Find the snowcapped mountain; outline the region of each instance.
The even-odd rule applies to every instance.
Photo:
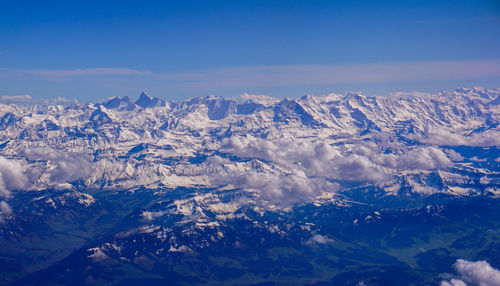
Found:
[[[419,279],[429,282],[451,267],[457,253],[468,259],[500,259],[500,254],[484,250],[494,248],[498,217],[496,213],[500,191],[500,89],[464,88],[438,94],[396,93],[387,97],[373,97],[355,93],[280,99],[259,95],[243,95],[238,98],[205,97],[176,102],[164,101],[144,93],[134,102],[128,97],[110,99],[106,102],[65,106],[0,104],[0,250],[0,265],[9,265],[0,284],[15,281],[21,285],[37,284],[47,277],[58,277],[58,283],[70,285],[99,283],[116,284],[131,268],[130,276],[161,278],[159,282],[201,284],[217,281],[228,284],[249,284],[245,274],[261,280],[284,283],[300,278],[303,284],[319,281],[352,281],[351,286],[391,265],[403,276],[387,275],[372,281],[401,284],[414,282],[416,265],[422,268]],[[463,256],[459,246],[476,239],[473,233],[480,233],[476,256]],[[262,276],[264,266],[282,274],[276,277]],[[446,253],[434,246],[442,244],[441,236],[447,237]],[[441,255],[444,262],[432,269],[435,255]],[[397,254],[401,247],[407,247],[405,256]],[[191,265],[189,271],[175,265]],[[40,249],[32,254],[33,244]],[[336,273],[334,279],[324,273]],[[350,264],[355,270],[343,269]]]
[[[389,195],[403,191],[428,194],[439,192],[460,194],[498,193],[498,153],[484,149],[500,145],[500,91],[475,88],[440,93],[435,95],[398,93],[388,97],[373,97],[352,93],[345,95],[308,96],[298,99],[280,99],[246,95],[237,100],[213,97],[197,98],[179,102],[166,102],[143,93],[134,104],[128,97],[111,99],[104,103],[66,106],[16,105],[0,105],[0,153],[4,161],[22,168],[18,189],[35,189],[81,187],[100,189],[127,189],[143,186],[148,188],[203,187],[232,187],[249,190],[259,190],[265,201],[310,201],[319,196],[344,190],[344,182],[363,182],[382,187]],[[491,153],[486,159],[465,154],[456,150],[465,147]],[[3,192],[8,193],[16,188],[2,186]],[[484,168],[484,160],[492,166]]]

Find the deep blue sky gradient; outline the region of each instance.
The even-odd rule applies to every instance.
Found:
[[[324,84],[302,84],[284,83],[274,86],[260,86],[258,81],[254,85],[186,88],[186,81],[180,88],[175,75],[210,71],[237,67],[315,65],[341,65],[412,62],[480,60],[500,60],[500,1],[188,1],[0,1],[0,95],[29,94],[34,97],[49,97],[62,96],[83,101],[122,95],[136,96],[143,89],[163,98],[174,99],[213,94],[227,96],[235,96],[245,92],[263,93],[276,96],[300,96],[306,93],[320,94],[330,91],[360,90],[366,93],[381,93],[399,90],[432,90],[468,85],[485,85],[491,87],[500,87],[498,76],[444,80],[391,80],[380,82],[367,82]],[[24,71],[92,69],[96,68],[128,69],[151,73],[148,75],[87,75],[58,78],[35,75],[26,75]]]

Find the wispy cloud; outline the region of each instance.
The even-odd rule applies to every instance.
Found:
[[[48,99],[42,98],[34,98],[30,95],[29,94],[25,94],[23,95],[6,95],[0,96],[0,103],[4,103],[11,104],[9,103],[22,104],[46,104],[44,105],[53,104],[60,104],[64,105],[69,104],[74,104],[80,102],[76,99],[68,99],[60,96],[55,98]]]
[[[140,76],[149,75],[153,74],[149,71],[141,71],[133,69],[123,68],[92,68],[90,69],[84,69],[62,70],[24,70],[25,73],[41,76],[52,77],[59,77],[98,76],[115,76],[113,75],[122,76]]]
[[[7,77],[12,76],[17,77],[28,76],[32,76],[41,77],[50,80],[62,80],[70,78],[100,77],[115,76],[143,76],[152,75],[152,72],[148,71],[142,71],[133,69],[125,68],[98,68],[76,69],[18,69],[2,68],[0,71],[0,76]]]
[[[7,102],[16,102],[14,103],[21,102],[31,102],[33,99],[30,95],[26,94],[22,95],[5,95],[0,97],[0,101]]]
[[[160,86],[180,91],[211,92],[222,90],[270,87],[285,87],[347,84],[391,83],[417,81],[466,80],[500,78],[500,58],[490,60],[444,61],[398,62],[336,65],[275,65],[232,67],[197,70],[189,72],[165,72],[161,73],[127,68],[54,69],[20,69],[0,68],[0,78],[45,81],[93,81],[98,86],[115,86],[125,90],[131,86]]]
[[[500,60],[477,60],[475,61],[438,61],[383,63],[336,65],[304,65],[240,67],[206,70],[193,73],[181,74],[176,73],[159,75],[155,75],[165,80],[176,81],[181,85],[197,89],[220,88],[255,87],[294,86],[301,85],[361,84],[366,83],[411,81],[424,80],[456,80],[500,77]]]

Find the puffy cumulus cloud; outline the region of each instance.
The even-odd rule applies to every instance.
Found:
[[[259,192],[261,199],[282,206],[286,206],[298,202],[310,202],[316,197],[325,192],[332,192],[337,189],[337,185],[320,178],[313,178],[307,177],[302,171],[294,171],[290,174],[283,175],[263,173],[254,171],[250,171],[230,177],[226,176],[217,178],[215,183],[231,184],[251,191],[255,191]]]
[[[444,151],[448,157],[449,157],[451,161],[463,161],[465,159],[462,155],[455,151],[451,149],[445,149]]]
[[[456,270],[460,273],[464,280],[468,282],[474,283],[481,286],[487,286],[500,285],[500,271],[491,267],[489,263],[485,261],[479,261],[473,262],[465,260],[458,259],[455,265]]]
[[[381,152],[380,148],[373,142],[364,142],[357,146],[353,150],[354,153],[367,158],[376,165],[385,167],[386,168],[394,170],[406,170],[417,169],[426,170],[441,169],[449,167],[452,163],[447,154],[438,148],[430,146],[418,147],[407,150],[402,150],[395,153],[387,153]]]
[[[440,169],[445,168],[453,164],[444,152],[434,147],[422,147],[410,151],[402,155],[399,159],[398,168],[403,169],[424,169],[428,170],[433,169]]]
[[[324,167],[328,168],[331,165],[330,169],[326,169],[327,176],[337,180],[360,181],[382,181],[388,178],[388,172],[384,166],[375,164],[367,157],[355,154],[344,157],[340,157],[339,160],[335,160],[327,163]]]
[[[343,152],[336,147],[325,143],[295,142],[273,142],[263,139],[251,137],[232,137],[225,141],[222,147],[233,154],[245,158],[255,158],[275,162],[282,166],[294,169],[300,169],[309,176],[327,177],[331,179],[355,181],[382,181],[395,170],[418,169],[428,170],[445,168],[451,165],[451,161],[445,153],[436,147],[420,147],[402,152],[385,154],[374,142],[360,142],[349,151]]]
[[[309,239],[306,243],[309,244],[322,244],[327,245],[325,244],[333,243],[334,241],[334,240],[326,236],[321,235],[319,234],[315,234],[314,236]]]
[[[326,143],[294,142],[273,142],[268,140],[250,137],[232,137],[224,142],[223,148],[237,156],[247,158],[254,158],[266,161],[271,161],[289,169],[295,170],[299,170],[309,176],[314,176],[325,177],[335,179],[360,181],[365,180],[378,180],[384,177],[384,173],[379,166],[370,161],[368,157],[357,154],[352,154],[345,156],[336,148]]]
[[[481,147],[500,146],[500,132],[493,130],[489,130],[482,132],[478,133],[474,133],[469,136],[464,136],[460,134],[452,132],[453,131],[440,127],[430,127],[425,130],[424,135],[413,136],[415,137],[413,139],[419,140],[420,142],[437,145],[446,146],[474,146]]]
[[[217,165],[221,165],[231,163],[231,161],[229,159],[225,158],[223,158],[217,155],[213,155],[213,156],[207,158],[207,163],[209,163]]]
[[[243,157],[247,157],[263,159],[269,158],[270,159],[279,157],[277,153],[279,150],[278,146],[272,142],[267,140],[251,137],[253,136],[243,137],[234,136],[224,140],[223,143],[222,148],[238,156]]]
[[[281,206],[285,206],[298,202],[310,202],[316,197],[326,192],[333,192],[337,190],[337,185],[331,182],[324,176],[322,166],[315,158],[321,154],[330,159],[334,157],[336,153],[324,151],[330,146],[316,146],[306,143],[276,143],[266,140],[250,137],[232,137],[224,142],[223,149],[240,157],[253,158],[268,162],[275,166],[276,170],[269,172],[261,172],[257,170],[247,171],[240,171],[236,170],[230,175],[213,176],[213,181],[216,185],[229,184],[252,191],[256,191],[261,199]]]
[[[474,262],[461,259],[458,259],[454,265],[455,269],[456,269],[460,276],[460,277],[446,281],[442,281],[440,286],[459,286],[471,284],[481,286],[496,286],[500,285],[500,271],[492,267],[488,262],[484,261],[478,261]]]
[[[427,170],[446,168],[452,164],[447,155],[439,149],[434,147],[418,147],[407,151],[401,150],[397,153],[384,153],[382,149],[374,143],[361,141],[349,148],[343,150],[325,143],[300,142],[275,142],[250,136],[244,137],[233,137],[224,140],[222,149],[239,157],[257,159],[271,164],[278,171],[274,174],[254,171],[238,173],[238,170],[231,176],[222,178],[222,180],[239,187],[261,191],[263,198],[277,201],[281,203],[297,201],[309,201],[325,192],[331,192],[337,190],[337,185],[331,182],[338,181],[369,181],[380,184],[389,181],[400,170],[420,169]],[[221,183],[221,178],[217,177],[217,183]]]
[[[151,221],[159,217],[161,217],[167,213],[167,211],[158,211],[154,212],[148,211],[143,211],[141,214],[141,215],[145,221]]]
[[[47,169],[43,173],[32,172],[31,174],[32,180],[36,180],[36,178],[48,173],[49,177],[49,184],[54,185],[70,182],[87,177],[91,171],[91,164],[87,157],[81,154],[66,152],[48,148],[30,148],[23,151],[24,156],[30,161],[41,161],[46,163]]]
[[[19,190],[25,188],[28,184],[28,180],[20,163],[14,160],[10,160],[0,156],[0,197],[6,198],[11,196],[11,190]]]
[[[12,209],[11,208],[5,201],[1,201],[0,204],[0,215],[8,215],[12,213]]]

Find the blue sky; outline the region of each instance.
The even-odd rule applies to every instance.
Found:
[[[251,93],[293,97],[331,92],[361,91],[367,94],[385,94],[392,91],[434,91],[464,86],[500,87],[500,3],[495,1],[195,1],[1,1],[0,22],[0,96],[30,95],[34,98],[52,98],[60,96],[85,102],[115,96],[137,96],[143,90],[162,98],[176,100],[188,97],[213,95],[230,96]]]

